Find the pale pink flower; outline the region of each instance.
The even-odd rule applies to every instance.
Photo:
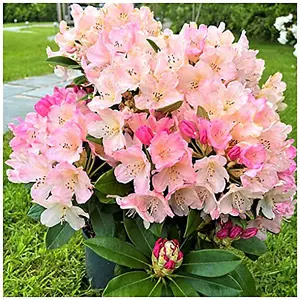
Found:
[[[233,48],[221,46],[222,47],[214,48],[209,47],[205,48],[203,53],[200,57],[200,60],[206,63],[210,66],[214,73],[214,78],[222,79],[228,82],[229,81],[234,79],[236,75],[236,68],[233,62],[235,52]]]
[[[219,155],[210,155],[212,156],[202,158],[202,159],[196,161],[194,165],[195,170],[197,175],[196,180],[197,184],[201,186],[209,185],[213,192],[214,193],[218,193],[224,190],[226,184],[225,180],[229,181],[229,176],[224,166],[227,162],[226,157]]]
[[[179,133],[168,134],[168,133],[164,131],[160,131],[160,132],[156,134],[154,138],[153,138],[149,147],[149,151],[151,155],[152,160],[155,165],[157,170],[161,170],[161,169],[170,167],[174,165],[181,160],[181,159],[186,152],[187,147],[187,143],[182,139]]]
[[[145,109],[156,109],[164,107],[183,100],[183,96],[176,88],[178,81],[176,74],[174,72],[166,71],[161,76],[159,80],[150,74],[144,77],[140,84],[140,91],[139,95],[135,96],[135,103],[137,108],[142,110]]]
[[[227,148],[229,142],[232,138],[232,137],[230,133],[231,128],[224,121],[215,119],[216,120],[212,120],[210,125],[208,129],[207,130],[207,135],[208,143],[212,146],[218,150],[223,150]]]
[[[63,201],[58,197],[53,195],[48,198],[47,201],[37,202],[38,203],[46,208],[46,209],[41,215],[40,219],[42,224],[48,227],[52,227],[58,224],[62,224],[63,222],[67,222],[74,230],[78,230],[84,226],[85,224],[83,217],[89,218],[88,213],[84,212],[84,210],[77,206],[73,206],[71,201]]]
[[[101,121],[97,121],[91,122],[88,126],[88,133],[93,136],[97,138],[103,138],[103,143],[106,155],[110,153],[123,148],[125,146],[126,142],[123,132],[124,120],[121,112],[115,110],[109,109],[105,109],[103,110],[99,110],[98,113],[101,118]]]
[[[228,30],[224,31],[225,29],[225,22],[220,22],[219,27],[213,26],[209,26],[207,29],[207,34],[206,43],[209,45],[214,47],[219,46],[231,46],[234,40],[234,35]]]
[[[192,164],[192,155],[191,151],[187,151],[181,159],[180,161],[169,167],[162,169],[159,173],[154,175],[152,179],[153,186],[156,191],[163,192],[168,186],[168,192],[171,193],[177,189],[185,184],[191,184],[195,182],[195,173]]]
[[[88,176],[82,167],[77,168],[74,166],[66,162],[61,162],[52,169],[48,174],[46,180],[51,186],[51,194],[57,196],[65,201],[71,200],[74,194],[76,197],[76,201],[80,204],[84,203],[89,200],[92,194],[92,186],[90,180]]]
[[[239,163],[243,164],[247,167],[251,169],[257,169],[263,166],[264,163],[266,158],[266,155],[264,147],[262,144],[254,144],[256,145],[251,145],[243,147],[239,156]]]
[[[169,207],[168,202],[161,194],[151,191],[143,195],[131,194],[125,197],[117,197],[116,201],[122,209],[128,209],[133,210],[131,214],[137,212],[142,219],[147,222],[151,223],[155,222],[156,223],[162,223],[167,216],[173,217],[174,215]]]
[[[265,164],[261,170],[260,169],[256,170],[255,169],[251,169],[245,172],[241,177],[241,179],[243,186],[253,191],[254,192],[266,192],[274,187],[279,181],[275,165]]]
[[[80,154],[83,150],[82,145],[82,140],[81,131],[77,124],[73,123],[67,123],[64,127],[56,129],[49,137],[48,143],[51,148],[46,153],[47,157],[52,160],[61,162],[62,161],[72,163],[80,159]]]
[[[230,214],[236,216],[247,211],[251,208],[254,199],[262,198],[262,193],[256,193],[246,188],[237,186],[236,184],[231,184],[229,188],[229,191],[221,197],[218,203],[218,208],[219,206],[220,213],[226,214]]]
[[[133,180],[135,192],[139,194],[144,194],[148,192],[150,188],[150,175],[151,165],[147,158],[145,154],[140,147],[136,146],[132,146],[124,150],[120,150],[114,153],[114,159],[121,162],[114,170],[115,175],[117,180],[122,183],[127,183]]]

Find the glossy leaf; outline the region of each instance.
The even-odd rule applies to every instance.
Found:
[[[199,297],[198,293],[195,290],[189,283],[189,280],[184,278],[173,277],[175,278],[170,278],[170,286],[175,297]]]
[[[108,195],[115,195],[124,196],[133,191],[133,188],[131,184],[123,184],[118,182],[114,174],[114,169],[111,169],[105,173],[101,175],[95,184],[95,189],[96,189],[101,192]]]
[[[69,58],[62,56],[53,56],[55,57],[50,57],[46,59],[46,62],[53,64],[62,66],[67,67],[72,66],[76,66],[80,67],[77,62]]]
[[[66,243],[68,242],[75,232],[75,230],[66,222],[65,221],[62,225],[58,224],[53,227],[48,228],[48,230],[46,236],[46,245],[47,249],[55,249],[60,247]]]
[[[37,204],[33,204],[29,210],[27,215],[32,219],[36,221],[39,221],[40,219],[41,214],[42,214],[45,209],[44,207]]]
[[[108,260],[127,267],[139,269],[148,268],[148,259],[139,251],[132,245],[117,238],[111,237],[96,237],[98,238],[89,239],[83,242],[85,245],[91,249],[98,255]]]
[[[95,209],[93,211],[90,217],[93,229],[96,234],[97,237],[102,236],[109,236],[113,237],[115,233],[115,222],[112,214],[107,214],[101,211],[99,205],[97,205]]]
[[[131,219],[133,218],[128,218],[124,216],[124,223],[127,234],[133,244],[144,254],[148,257],[150,257],[156,240],[150,230],[145,229],[144,224],[143,226],[143,221],[139,218]]]
[[[113,198],[107,197],[107,195],[97,190],[95,190],[94,193],[99,201],[102,203],[107,204],[112,204],[116,203],[115,198]]]
[[[132,271],[134,272],[129,272],[118,276],[109,281],[103,293],[103,297],[143,297],[148,296],[155,286],[155,281],[153,281],[147,273],[143,271]]]
[[[184,237],[188,237],[192,234],[193,234],[196,229],[200,224],[202,220],[200,216],[200,212],[197,210],[190,210],[187,220],[187,223],[184,235]]]
[[[152,233],[154,235],[157,237],[162,237],[162,231],[164,224],[165,223],[152,223],[149,228],[149,229]]]
[[[87,134],[86,139],[94,143],[101,145],[103,145],[102,138],[96,138],[90,135],[88,135]]]
[[[227,275],[220,277],[212,278],[208,278],[196,276],[185,274],[180,274],[175,277],[186,279],[193,288],[200,293],[205,296],[214,297],[232,297],[237,296],[241,293],[241,289],[239,285],[231,276]]]
[[[87,82],[87,77],[86,79],[85,75],[80,75],[82,76],[79,76],[73,79],[73,83],[76,85],[81,85]]]
[[[153,41],[149,39],[147,39],[148,42],[156,53],[160,51],[161,50],[157,44]]]
[[[159,109],[156,110],[158,111],[165,114],[168,113],[172,112],[180,108],[183,102],[184,101],[180,101],[176,102],[170,105],[163,107]]]
[[[157,280],[157,283],[156,281],[155,285],[148,295],[148,297],[160,297],[162,294],[163,284],[161,280]]]
[[[186,255],[184,259],[181,267],[184,272],[189,273],[200,276],[209,277],[217,277],[222,276],[234,270],[241,262],[241,258],[228,251],[217,249],[207,249],[205,250],[193,251]]]
[[[257,295],[255,284],[255,281],[251,273],[244,264],[241,264],[235,268],[236,269],[229,274],[237,281],[240,286],[242,290],[241,296],[249,296],[253,297]]]
[[[254,238],[246,239],[241,239],[233,241],[231,245],[235,248],[249,254],[257,256],[260,256],[267,252],[267,248],[264,242],[257,238],[258,237],[252,237]]]

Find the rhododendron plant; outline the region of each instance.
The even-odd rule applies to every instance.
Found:
[[[75,27],[70,27],[62,20],[56,39],[59,49],[56,53],[47,48],[48,61],[65,74],[71,69],[81,70],[82,75],[65,88],[54,88],[54,92],[38,101],[33,112],[9,127],[15,136],[9,143],[13,151],[7,163],[11,168],[7,175],[12,182],[32,183],[31,196],[35,204],[28,215],[40,217],[41,223],[49,227],[46,241],[52,238],[63,227],[65,232],[82,229],[89,238],[85,244],[99,255],[118,264],[137,269],[146,268],[147,272],[137,271],[120,275],[126,281],[149,281],[147,287],[131,292],[125,288],[117,293],[118,277],[112,279],[103,295],[131,296],[162,295],[162,283],[169,282],[173,296],[190,295],[227,296],[248,295],[238,277],[245,276],[249,285],[253,284],[253,279],[238,257],[223,250],[202,250],[209,248],[225,248],[230,245],[242,251],[253,260],[265,252],[264,240],[267,232],[278,233],[282,222],[293,215],[295,187],[294,175],[296,150],[288,136],[293,128],[281,122],[278,112],[286,108],[283,93],[286,88],[280,73],[273,74],[261,88],[259,84],[264,68],[264,60],[256,58],[258,51],[250,49],[245,31],[237,41],[223,22],[217,27],[188,23],[177,35],[168,29],[164,30],[147,7],[135,8],[133,4],[107,4],[99,9],[89,6],[84,9],[75,3],[71,8]],[[120,253],[112,255],[113,251],[133,254],[131,258],[120,257]],[[223,279],[233,281],[230,291]],[[213,285],[218,283],[225,286],[220,291]],[[216,269],[208,263],[221,263]],[[125,240],[132,242],[137,249],[127,244]],[[59,247],[65,239],[56,241]],[[152,254],[152,267],[148,261]],[[125,230],[115,230],[123,226]]]

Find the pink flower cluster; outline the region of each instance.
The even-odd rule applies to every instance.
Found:
[[[32,198],[41,205],[50,193],[54,203],[70,203],[74,192],[78,203],[86,202],[91,194],[91,184],[85,172],[74,164],[80,157],[87,134],[103,141],[103,157],[110,162],[117,180],[122,183],[133,182],[134,192],[125,197],[117,197],[116,201],[122,209],[128,209],[139,214],[146,226],[154,222],[162,223],[167,216],[186,216],[191,208],[200,210],[203,218],[219,219],[226,222],[230,216],[237,216],[243,219],[251,215],[248,227],[258,229],[258,236],[263,237],[266,230],[278,232],[281,220],[293,214],[295,186],[294,174],[296,150],[288,136],[292,128],[280,121],[278,111],[285,108],[283,93],[286,87],[279,72],[271,76],[261,89],[258,84],[264,68],[264,60],[255,58],[258,52],[250,48],[244,31],[236,43],[233,35],[222,22],[219,27],[191,24],[185,24],[178,35],[167,29],[162,32],[160,23],[154,20],[152,12],[146,6],[138,9],[131,4],[106,4],[101,10],[89,6],[84,10],[78,5],[72,5],[74,28],[68,28],[64,20],[55,39],[60,49],[56,52],[48,51],[48,56],[62,55],[76,60],[81,66],[87,79],[94,88],[92,101],[75,103],[67,94],[72,93],[76,98],[79,92],[64,90],[63,102],[54,96],[44,98],[36,106],[37,113],[29,114],[19,126],[10,126],[16,136],[11,143],[14,152],[9,163],[15,170],[9,171],[10,180],[17,182],[37,182],[33,187]],[[25,176],[22,167],[43,170],[37,175]]]
[[[31,190],[31,196],[34,202],[46,208],[41,217],[41,222],[50,227],[66,220],[76,231],[84,225],[84,220],[81,216],[88,217],[88,214],[74,203],[81,204],[89,200],[92,194],[92,187],[89,177],[83,169],[82,159],[84,154],[83,142],[86,142],[87,128],[88,123],[97,117],[79,100],[86,95],[85,91],[75,88],[54,88],[54,93],[39,100],[35,107],[36,112],[29,113],[23,121],[20,117],[18,125],[10,124],[9,127],[15,137],[9,142],[13,151],[6,163],[13,168],[7,171],[9,180],[18,183],[33,183]],[[75,195],[76,202],[72,201]]]

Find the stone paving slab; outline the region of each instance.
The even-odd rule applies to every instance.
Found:
[[[34,105],[39,99],[47,94],[52,94],[53,92],[54,86],[63,87],[68,83],[63,81],[54,74],[42,76],[37,76],[14,81],[8,82],[3,85],[4,89],[3,109],[3,126],[4,132],[8,130],[7,124],[11,122],[16,122],[15,118],[18,117],[24,118],[28,112],[34,111]]]

